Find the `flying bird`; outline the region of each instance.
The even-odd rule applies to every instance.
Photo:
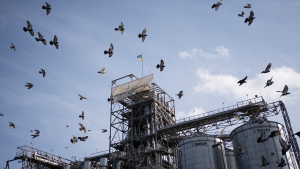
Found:
[[[271,79],[267,80],[266,86],[264,88],[269,86],[273,84],[274,82],[272,80],[273,76]]]
[[[32,138],[38,137],[40,133],[40,131],[39,130],[35,130],[36,133],[34,135],[30,135],[34,137]]]
[[[212,146],[212,148],[220,146],[222,143],[223,142],[219,142],[215,144]]]
[[[280,131],[272,131],[270,135],[269,134],[268,138],[272,137],[271,138],[278,136],[280,133]]]
[[[102,67],[101,71],[99,71],[97,72],[102,74],[101,75],[105,74],[106,72],[105,71],[105,67]]]
[[[122,33],[123,35],[125,28],[124,30],[124,25],[121,21],[120,27],[119,25],[119,28],[115,28],[115,32],[116,31],[120,30],[122,36]]]
[[[67,128],[70,126],[66,125]]]
[[[247,4],[248,5],[243,7],[245,8],[251,8],[251,4]]]
[[[239,154],[243,154],[247,152],[245,149],[245,147],[241,144],[237,147],[235,147],[239,150]]]
[[[262,154],[261,159],[262,159],[262,163],[261,167],[264,166],[266,166],[270,164]]]
[[[282,148],[282,155],[285,155],[288,150],[290,149],[291,145],[288,145],[286,141],[285,142],[281,136],[279,136],[279,141]]]
[[[104,133],[108,131],[106,129],[102,129],[102,133]]]
[[[109,58],[112,57],[114,48],[113,44],[111,43],[110,47],[108,51],[107,52],[105,49],[104,54],[109,54]]]
[[[216,4],[213,4],[212,9],[213,9],[214,7],[216,12],[221,4],[222,5],[221,1],[223,0],[219,0]]]
[[[81,115],[79,115],[79,118],[83,118],[81,119],[84,120],[84,112],[83,110]]]
[[[44,6],[43,4],[42,9],[46,9],[47,15],[50,13],[51,7],[46,1],[46,6]]]
[[[224,131],[227,126],[225,126],[220,132],[218,136],[216,137],[219,138],[223,135]]]
[[[272,65],[272,63],[269,63],[264,71],[260,72],[262,73],[266,73],[270,72],[270,69]]]
[[[0,116],[4,116],[1,112]]]
[[[158,69],[159,67],[161,72],[162,70],[163,72],[164,66],[165,68],[164,61],[162,59],[161,60],[160,64],[157,64],[156,68]]]
[[[38,41],[42,41],[44,45],[46,45],[46,41],[43,37],[43,35],[39,32],[38,31],[39,38],[35,38],[37,42]]]
[[[147,37],[146,32],[146,28],[144,28],[142,34],[139,34],[138,37],[141,38],[142,36],[142,42],[144,42],[146,35]]]
[[[249,22],[248,25],[249,27],[255,18],[254,16],[253,18],[254,14],[252,10],[250,13],[250,14],[249,18],[247,18],[245,19],[245,23]]]
[[[9,121],[9,126],[14,128],[15,130],[15,126],[14,123],[10,122]]]
[[[14,49],[15,52],[16,50],[16,48],[14,44],[12,43],[10,44],[13,45],[9,48]]]
[[[234,113],[234,118],[237,120],[241,120],[240,115],[245,115],[249,112],[244,113],[240,112],[234,112],[233,115]]]
[[[282,167],[286,166],[286,164],[285,160],[281,157],[281,159],[280,163],[276,161],[276,163],[279,165],[276,167]]]
[[[183,95],[183,91],[180,91],[179,94],[175,94],[180,97],[178,98],[180,99]]]
[[[34,31],[33,31],[31,23],[27,20],[27,26],[28,24],[27,28],[23,27],[24,32],[29,31],[29,32],[33,37],[34,35]]]
[[[245,78],[237,82],[241,84],[238,86],[240,86],[244,83],[248,83],[246,81],[247,77],[247,75]]]
[[[44,69],[41,69],[41,71],[39,71],[39,74],[43,74],[43,77],[47,76],[46,75],[46,73]]]
[[[292,135],[298,135],[296,136],[300,137],[300,132],[296,132],[296,133]],[[1,113],[0,115],[1,117]],[[3,114],[2,115],[3,117]]]
[[[257,116],[260,116],[258,115],[262,112],[262,108],[258,109],[258,111],[256,113],[252,114],[250,118],[253,120],[255,120]]]
[[[114,100],[112,96],[109,98],[108,97],[108,102],[113,101]]]
[[[27,89],[31,89],[33,86],[33,84],[32,83],[25,82],[28,84],[24,86],[27,87],[29,88]]]
[[[77,138],[81,141],[84,141],[89,137],[87,136],[83,137],[79,137]]]
[[[71,139],[71,143],[73,143],[74,144],[78,142],[78,140],[76,136],[73,136],[73,139]]]
[[[288,90],[288,86],[286,84],[283,90],[284,91],[278,91],[276,92],[281,92],[283,94],[279,97],[284,96],[289,94],[291,94],[287,92]]]
[[[90,131],[92,130],[88,130],[88,132]]]
[[[257,143],[263,143],[269,139],[267,138],[266,137],[264,128],[261,132],[261,138],[260,136],[257,140]]]
[[[259,121],[259,127],[262,123],[266,123],[268,114],[268,113],[269,112],[265,113],[261,119],[260,123]]]
[[[88,99],[87,98],[82,96],[83,95],[77,94],[80,96],[80,100],[84,99]]]
[[[69,147],[64,147],[67,149]]]
[[[79,123],[80,126],[79,131],[82,131],[83,129],[85,135],[86,133],[86,129],[83,124]]]
[[[50,41],[50,45],[53,45],[53,43],[58,50],[59,47],[58,43],[59,43],[56,35],[55,34],[53,41]]]
[[[241,14],[237,14],[239,15],[237,16],[244,17],[244,13],[243,10]]]

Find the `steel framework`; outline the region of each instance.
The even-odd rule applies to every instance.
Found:
[[[88,157],[83,159],[92,162],[92,168],[99,168],[99,163],[101,158],[108,158],[108,168],[115,168],[166,169],[175,169],[180,168],[181,151],[177,146],[179,141],[186,138],[203,133],[217,136],[218,132],[208,133],[210,131],[223,128],[223,127],[236,125],[244,123],[248,121],[259,122],[264,114],[268,113],[267,117],[275,116],[281,113],[285,123],[285,128],[292,151],[299,166],[300,164],[300,156],[298,144],[294,136],[289,117],[283,101],[279,101],[271,103],[266,103],[262,96],[239,102],[235,105],[178,120],[176,120],[174,99],[158,86],[154,81],[153,74],[139,79],[132,74],[120,78],[112,81],[111,96],[110,127],[109,146],[109,150],[92,154]],[[7,169],[9,168],[9,162],[15,160],[19,160],[25,168],[37,168],[41,166],[51,168],[61,168],[65,165],[69,165],[73,168],[83,168],[83,162],[79,161],[73,161],[56,156],[28,146],[22,146],[17,149],[16,157],[12,160],[7,161]],[[230,132],[225,132],[220,138],[225,142],[227,147],[232,147]],[[240,115],[240,121],[233,117],[235,112],[244,112],[245,114]],[[130,81],[121,85],[116,85],[121,81],[128,80],[130,77]],[[255,117],[251,119],[260,108],[262,112]]]
[[[159,168],[163,169],[172,168],[177,168],[178,164],[177,158],[178,150],[175,145],[170,144],[164,136],[158,134],[158,130],[163,127],[174,125],[176,120],[175,117],[175,108],[174,99],[153,82],[153,74],[139,79],[132,74],[112,81],[112,95],[113,100],[111,103],[110,138],[109,149],[109,159],[111,164],[120,164],[126,168]],[[117,85],[118,80],[130,77],[131,81],[122,85]],[[118,96],[114,91],[124,90],[124,86],[126,90],[118,93]]]
[[[56,169],[61,169],[66,165],[72,165],[73,161],[51,154],[35,148],[28,146],[24,145],[24,146],[17,147],[17,150],[15,158],[6,162],[6,169],[9,169],[9,162],[16,160],[18,160],[18,162],[22,162],[22,168],[27,169],[43,169],[47,168]]]

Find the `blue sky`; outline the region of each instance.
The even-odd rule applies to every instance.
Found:
[[[210,8],[216,1],[182,1],[178,0],[150,1],[46,1],[53,7],[49,16],[42,8],[44,1],[14,1],[0,0],[0,53],[1,113],[5,115],[0,118],[1,150],[0,159],[0,167],[4,167],[6,161],[14,158],[17,146],[30,145],[32,139],[30,130],[40,129],[40,136],[34,139],[33,147],[49,152],[54,148],[54,154],[68,158],[75,154],[79,159],[94,152],[108,149],[108,133],[101,133],[101,128],[109,128],[110,104],[106,101],[110,94],[110,81],[132,73],[138,77],[142,77],[141,64],[137,56],[143,52],[144,75],[154,74],[157,84],[175,99],[177,119],[183,118],[193,114],[193,108],[196,114],[221,108],[233,105],[240,101],[247,99],[246,93],[252,98],[261,93],[268,103],[281,100],[285,103],[295,133],[300,128],[298,111],[300,107],[300,72],[299,68],[300,46],[299,0],[281,0],[250,1],[239,0],[223,1],[218,11]],[[89,137],[86,142],[80,142],[74,145],[70,141],[72,136],[85,136],[79,129],[78,123],[82,123],[92,132],[86,133]],[[33,26],[35,37],[23,31],[28,19]],[[256,18],[249,27],[244,21],[252,9]],[[278,90],[282,90],[286,83],[289,87],[290,95],[279,98]],[[102,52],[108,49],[112,42],[114,46],[114,55],[110,58]],[[47,46],[35,41],[39,31],[47,41]],[[60,45],[58,50],[49,44],[56,34]],[[166,66],[162,73],[155,67],[161,58]],[[146,27],[147,35],[144,43],[137,37]],[[124,23],[125,31],[123,35],[113,29]],[[272,63],[271,72],[267,74],[260,74],[268,64]],[[248,75],[248,83],[238,86],[237,81]],[[273,76],[274,85],[264,89],[266,81]],[[180,100],[174,96],[182,89],[185,95]],[[34,87],[29,90],[23,86],[28,82],[34,83]],[[284,123],[281,115],[269,119]],[[38,72],[41,68],[47,70],[45,79]],[[85,121],[78,118],[81,111],[85,111]],[[9,165],[13,168],[22,167],[16,161]],[[106,75],[98,74],[103,65],[106,69]],[[15,130],[8,126],[8,122],[13,122],[16,126]],[[16,51],[10,50],[10,43],[15,43]],[[251,9],[242,8],[248,3],[253,4]],[[246,13],[244,18],[236,16],[243,11]],[[85,96],[87,100],[79,100],[78,94]]]

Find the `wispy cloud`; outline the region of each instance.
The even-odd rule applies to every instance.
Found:
[[[193,50],[179,52],[179,56],[182,58],[190,58],[201,57],[205,57],[207,59],[225,58],[229,58],[230,57],[229,53],[229,49],[226,48],[222,46],[218,46],[214,49],[217,51],[217,54],[216,54],[205,52],[200,48],[199,49],[195,48],[191,49]]]
[[[260,91],[264,98],[270,101],[274,101],[279,100],[280,94],[275,91],[282,91],[285,84],[288,85],[291,95],[287,96],[281,99],[288,99],[292,100],[299,99],[298,93],[300,93],[300,73],[295,71],[294,69],[283,66],[283,67],[272,69],[270,73],[266,74],[258,74],[254,77],[248,77],[245,84],[238,86],[237,82],[246,76],[236,77],[232,75],[224,74],[220,74],[216,75],[210,74],[209,70],[201,68],[196,71],[196,75],[199,79],[200,82],[194,87],[194,92],[203,93],[207,93],[212,94],[216,96],[225,96],[230,99],[233,98],[237,100],[245,99],[247,93],[251,98],[255,95],[260,95]],[[272,76],[274,83],[272,86],[265,88],[265,84]]]

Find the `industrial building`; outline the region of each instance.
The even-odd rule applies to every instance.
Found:
[[[34,168],[89,169],[93,168],[108,169],[224,169],[256,169],[261,168],[262,163],[261,156],[263,155],[270,164],[263,168],[270,169],[278,168],[276,162],[280,162],[281,158],[285,159],[286,165],[281,169],[298,169],[300,160],[299,148],[291,126],[287,111],[283,102],[279,101],[271,103],[266,103],[262,97],[257,97],[247,100],[239,102],[235,105],[178,120],[176,120],[175,105],[174,99],[158,86],[154,81],[154,75],[146,76],[142,78],[138,78],[132,74],[120,78],[112,81],[111,90],[110,131],[109,144],[108,151],[98,152],[92,154],[79,161],[71,161],[37,149],[27,146],[18,147],[17,153],[14,159],[7,161],[7,168],[9,168],[9,161],[18,160],[22,162],[22,168]],[[268,112],[268,117],[282,114],[285,124],[281,124],[273,121],[267,121],[263,122],[261,116]],[[267,137],[274,131],[281,131],[278,136],[270,138],[263,143],[258,143],[257,140],[261,135],[263,130]],[[282,155],[282,148],[279,142],[279,137],[283,138],[290,145],[290,149],[286,153],[286,155]],[[233,131],[226,132],[221,135],[212,131],[226,126],[237,126]],[[246,152],[242,153],[237,149],[241,143],[245,148]],[[238,121],[234,116],[235,112],[243,112]],[[257,117],[255,113],[261,110]],[[122,81],[128,81],[122,85]],[[211,148],[218,143],[218,146]]]

